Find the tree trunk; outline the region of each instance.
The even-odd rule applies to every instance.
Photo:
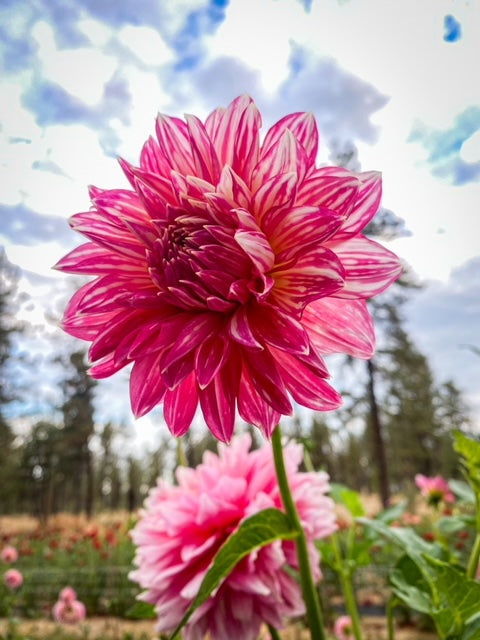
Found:
[[[367,360],[368,382],[368,394],[370,409],[370,421],[372,430],[373,442],[373,451],[377,468],[379,489],[382,502],[384,507],[388,506],[390,496],[388,474],[385,446],[378,406],[375,394],[374,369],[373,360]]]

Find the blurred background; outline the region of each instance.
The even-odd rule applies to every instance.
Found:
[[[202,117],[242,93],[250,93],[263,113],[264,131],[280,117],[294,111],[313,111],[322,137],[318,163],[342,164],[356,170],[382,170],[384,183],[383,208],[369,232],[401,256],[407,269],[404,281],[374,303],[379,349],[369,363],[330,358],[334,386],[345,395],[345,408],[330,415],[300,410],[285,430],[303,439],[315,466],[326,468],[336,481],[380,494],[385,503],[391,494],[407,490],[415,473],[459,475],[450,437],[453,428],[480,433],[480,222],[480,86],[472,71],[480,53],[480,5],[477,1],[445,0],[187,0],[183,1],[3,0],[0,4],[0,245],[0,514],[22,511],[45,518],[59,510],[90,514],[107,508],[136,510],[159,474],[170,474],[176,459],[176,444],[163,422],[161,408],[135,422],[129,408],[127,370],[98,383],[87,376],[86,345],[67,337],[59,327],[64,306],[78,284],[75,277],[53,272],[51,266],[83,239],[68,228],[68,217],[89,207],[87,184],[108,188],[128,186],[116,160],[118,155],[136,164],[143,143],[153,132],[157,111],[181,117],[186,112]],[[212,441],[199,419],[184,441],[188,461],[195,465]]]

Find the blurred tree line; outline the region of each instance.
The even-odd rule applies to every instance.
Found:
[[[470,430],[469,412],[460,392],[451,380],[437,385],[425,354],[420,352],[406,330],[402,310],[412,284],[407,278],[370,304],[380,338],[376,355],[368,362],[343,358],[335,385],[345,398],[345,405],[337,412],[321,414],[310,412],[303,421],[298,419],[290,425],[290,433],[304,442],[315,468],[325,468],[333,480],[361,490],[379,493],[385,504],[392,493],[409,491],[415,474],[454,476],[458,474],[457,460],[451,444],[452,429]],[[122,436],[122,428],[111,423],[99,424],[95,419],[94,404],[97,382],[89,376],[85,352],[78,350],[56,360],[62,371],[62,403],[53,409],[50,417],[31,422],[27,433],[19,436],[7,416],[7,408],[15,398],[15,336],[23,331],[14,314],[17,273],[4,254],[0,255],[0,513],[30,513],[44,520],[51,514],[65,510],[89,515],[105,509],[137,509],[159,476],[171,475],[178,458],[175,439],[168,436],[156,450],[136,455],[117,445]],[[182,454],[193,467],[200,462],[205,449],[215,449],[215,440],[206,430],[201,435],[191,431],[181,440]],[[387,236],[398,232],[398,222],[391,212],[383,211],[370,234]]]

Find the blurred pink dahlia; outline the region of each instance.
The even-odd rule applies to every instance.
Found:
[[[451,503],[455,502],[455,497],[446,479],[441,476],[428,477],[418,473],[415,477],[415,482],[421,493],[427,499],[429,503],[436,506],[442,500],[447,503]]]
[[[86,609],[84,604],[80,601],[75,599],[71,600],[59,600],[54,605],[52,611],[54,619],[58,622],[68,624],[77,624],[86,619]]]
[[[4,577],[4,583],[10,590],[14,590],[18,589],[22,586],[23,582],[23,575],[19,570],[15,569],[10,569],[5,572]]]
[[[178,485],[171,486],[161,480],[150,493],[132,536],[137,548],[135,563],[138,568],[129,575],[146,590],[141,598],[155,605],[158,616],[158,629],[163,632],[172,631],[180,622],[197,593],[202,580],[220,547],[244,519],[266,508],[283,508],[275,472],[272,450],[268,445],[250,452],[251,438],[246,435],[234,439],[231,446],[220,445],[218,456],[210,452],[205,453],[203,463],[195,469],[182,467],[177,470]],[[261,624],[267,622],[280,629],[288,618],[304,614],[305,609],[300,586],[287,569],[297,566],[296,546],[292,541],[276,541],[244,558],[207,602],[196,610],[186,627],[184,635],[185,640],[201,640],[209,631],[212,640],[231,638],[255,640],[258,636]],[[314,540],[330,535],[336,528],[333,501],[325,495],[329,489],[328,478],[325,473],[304,473],[297,471],[302,459],[302,447],[290,442],[284,450],[290,485],[308,541],[311,564],[316,581],[320,578],[319,557]]]
[[[18,552],[16,548],[10,545],[6,545],[1,551],[0,556],[3,562],[8,564],[12,564],[18,560]]]
[[[352,620],[349,615],[342,615],[335,620],[334,627],[334,634],[338,640],[348,640],[353,638]]]
[[[189,114],[184,120],[159,114],[156,124],[157,139],[150,138],[143,147],[138,168],[121,159],[121,165],[133,189],[91,190],[92,209],[72,216],[71,227],[90,239],[56,264],[63,271],[97,276],[74,295],[64,315],[64,329],[72,335],[92,342],[89,352],[94,378],[108,377],[131,362],[130,393],[134,415],[142,416],[163,402],[165,421],[176,436],[187,432],[199,402],[206,422],[216,437],[227,442],[233,433],[236,408],[242,418],[270,435],[282,415],[292,414],[292,400],[319,411],[335,409],[342,403],[339,394],[326,383],[329,374],[321,355],[337,352],[368,358],[374,351],[374,329],[365,301],[388,287],[401,273],[398,257],[360,233],[379,209],[382,179],[378,172],[354,173],[339,167],[316,168],[318,135],[313,114],[293,112],[276,123],[260,142],[261,115],[250,97],[244,95],[209,115],[204,123]]]

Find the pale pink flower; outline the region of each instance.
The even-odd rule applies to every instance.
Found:
[[[455,498],[446,479],[441,476],[428,477],[418,473],[415,477],[415,483],[420,490],[422,495],[427,498],[427,499],[430,504],[436,505],[443,500],[444,502],[451,503],[455,502]]]
[[[311,113],[292,113],[275,124],[260,142],[261,115],[249,96],[242,96],[210,114],[204,123],[189,114],[185,120],[159,114],[156,124],[157,139],[151,138],[143,146],[139,169],[122,160],[121,165],[133,189],[91,190],[92,209],[72,216],[71,227],[90,239],[61,260],[55,267],[67,272],[97,276],[74,295],[64,315],[64,328],[68,333],[92,343],[89,352],[94,378],[108,377],[131,362],[130,392],[133,414],[141,417],[163,402],[165,420],[174,435],[181,436],[189,427],[199,404],[210,430],[223,442],[231,439],[237,409],[244,421],[258,426],[269,436],[282,415],[292,415],[292,400],[318,411],[337,409],[342,398],[325,380],[330,376],[321,355],[338,352],[369,359],[374,350],[374,331],[366,300],[386,289],[402,271],[396,256],[361,233],[377,212],[381,195],[381,175],[376,172],[355,173],[339,167],[316,168],[318,136],[315,120]]]
[[[62,589],[59,595],[59,600],[66,602],[71,602],[77,599],[77,595],[75,590],[72,587],[68,586]]]
[[[19,570],[15,569],[10,569],[5,572],[4,577],[4,582],[7,587],[12,590],[16,590],[16,589],[20,588],[23,582],[23,575]]]
[[[348,640],[353,638],[352,622],[350,616],[346,615],[343,615],[336,619],[334,626],[334,634],[338,640]]]
[[[86,610],[85,606],[82,602],[75,599],[59,599],[54,605],[52,611],[54,619],[61,623],[72,624],[76,624],[86,619]]]
[[[18,558],[18,552],[16,548],[12,546],[6,546],[1,550],[0,556],[3,562],[9,564],[16,562]]]
[[[178,485],[172,486],[161,480],[150,493],[132,536],[137,548],[135,563],[138,568],[129,575],[147,591],[140,597],[156,606],[160,632],[172,631],[181,620],[197,593],[202,580],[222,544],[244,519],[268,507],[282,508],[271,448],[266,446],[249,453],[251,438],[247,435],[234,439],[231,446],[220,445],[218,456],[210,452],[205,453],[203,463],[195,469],[182,467],[177,470]],[[197,609],[187,625],[184,635],[185,640],[201,640],[208,631],[212,640],[239,638],[243,640],[256,640],[263,621],[281,629],[288,617],[303,615],[305,608],[299,584],[290,574],[286,567],[297,567],[297,555],[294,541],[276,541],[244,558],[204,605]],[[331,534],[335,529],[334,503],[324,494],[329,490],[328,478],[325,473],[304,473],[297,471],[302,459],[302,448],[290,442],[284,449],[290,485],[308,541],[311,564],[316,581],[320,578],[319,557],[314,541]]]

